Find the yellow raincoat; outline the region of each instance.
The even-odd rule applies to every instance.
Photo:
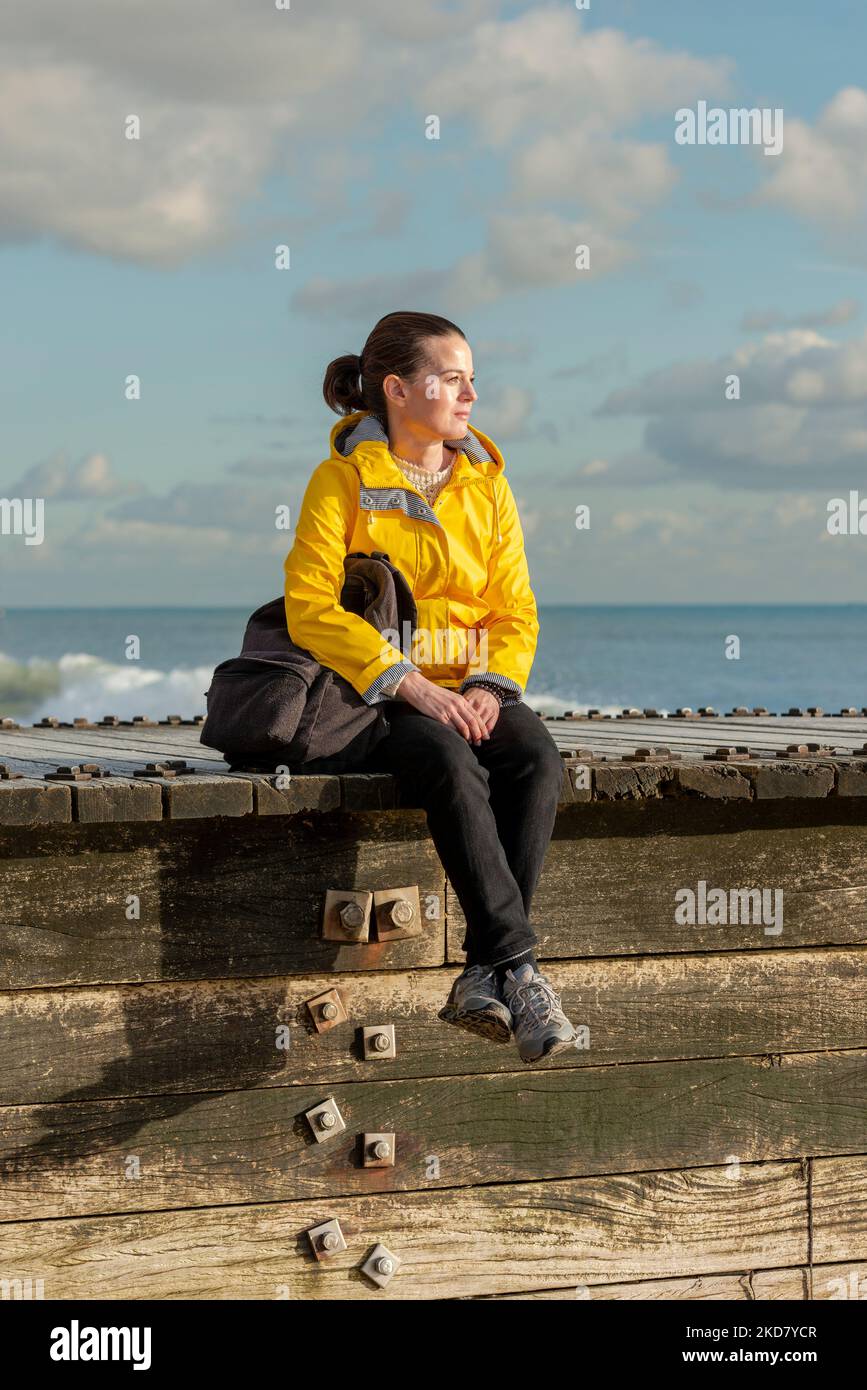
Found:
[[[520,521],[502,457],[494,442],[471,425],[465,439],[447,442],[459,451],[451,475],[432,508],[389,456],[387,434],[371,412],[357,412],[340,420],[331,431],[331,456],[316,468],[307,486],[296,525],[294,544],[284,563],[286,620],[291,639],[348,681],[369,705],[383,701],[402,672],[417,669],[437,685],[466,692],[477,679],[491,680],[514,699],[523,695],[534,658],[539,628],[536,602],[531,589]],[[360,616],[347,612],[339,602],[344,579],[343,559],[351,551],[384,552],[408,582],[417,606],[417,624],[410,659]]]

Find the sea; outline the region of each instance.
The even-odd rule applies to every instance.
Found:
[[[710,706],[723,712],[737,705],[764,706],[773,712],[818,705],[827,712],[867,706],[867,605],[715,606],[597,606],[539,605],[540,638],[524,700],[535,709],[550,714],[593,708],[612,715],[632,706],[672,712],[679,707]],[[28,724],[51,715],[62,719],[178,715],[187,718],[206,713],[205,694],[216,664],[239,653],[249,608],[115,607],[0,610],[0,715]]]

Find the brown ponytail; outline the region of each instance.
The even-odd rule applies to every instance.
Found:
[[[348,414],[366,408],[360,387],[361,358],[355,354],[345,354],[331,362],[326,370],[323,386],[323,396],[330,408],[340,414]]]
[[[377,323],[367,339],[361,355],[346,354],[332,361],[327,367],[323,384],[323,396],[329,407],[337,413],[345,415],[361,410],[368,410],[379,416],[383,423],[387,423],[387,409],[382,384],[386,376],[393,374],[409,379],[426,364],[426,339],[455,335],[466,338],[461,329],[448,320],[437,315],[399,310],[386,316]]]

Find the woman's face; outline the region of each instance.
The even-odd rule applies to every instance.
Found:
[[[390,413],[394,411],[395,422],[411,429],[421,438],[443,440],[465,437],[472,407],[478,396],[472,384],[474,374],[471,350],[467,342],[458,335],[428,338],[425,343],[425,363],[414,379],[404,379],[393,375],[386,377],[383,386]]]

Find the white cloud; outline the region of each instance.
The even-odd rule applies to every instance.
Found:
[[[778,329],[793,328],[817,328],[838,326],[851,321],[860,312],[860,303],[852,298],[846,298],[821,309],[793,314],[789,314],[776,308],[748,311],[743,316],[740,327],[745,331],[767,332]]]
[[[441,270],[419,275],[377,276],[359,283],[311,282],[298,298],[298,306],[368,317],[393,306],[396,295],[471,306],[488,303],[525,286],[575,284],[574,244],[591,244],[593,275],[608,272],[634,255],[621,232],[668,195],[674,178],[664,147],[623,138],[632,123],[707,92],[727,89],[730,61],[699,58],[609,29],[585,29],[580,13],[550,3],[504,19],[497,0],[423,0],[403,9],[388,0],[367,0],[359,7],[332,0],[282,11],[223,0],[180,6],[173,0],[152,0],[147,6],[119,5],[113,0],[40,0],[40,5],[15,7],[5,21],[6,47],[0,77],[0,121],[7,135],[0,158],[0,239],[21,240],[49,235],[76,249],[168,268],[226,245],[250,226],[242,216],[274,173],[291,177],[297,213],[292,225],[302,236],[320,224],[322,209],[339,207],[347,180],[357,175],[363,144],[404,113],[412,121],[437,112],[444,123],[441,155],[463,158],[491,147],[508,162],[505,194],[482,249]],[[395,200],[368,233],[385,235],[407,204]],[[142,140],[125,140],[122,125],[130,113],[142,119]],[[453,149],[457,127],[468,127],[470,136]]]
[[[622,227],[632,222],[643,208],[652,206],[667,197],[674,186],[676,175],[666,148],[662,145],[614,139],[597,117],[583,122],[570,130],[546,133],[522,149],[514,161],[513,195],[522,201],[561,200],[564,196],[600,218],[606,227]]]
[[[645,449],[687,475],[711,478],[722,486],[803,486],[805,477],[819,485],[823,478],[834,479],[834,486],[853,485],[863,476],[864,443],[867,438],[867,335],[844,342],[831,342],[808,328],[769,334],[721,359],[675,363],[646,375],[629,387],[611,393],[598,410],[598,415],[647,415],[643,444]],[[741,400],[724,400],[724,380],[734,372],[741,378]]]
[[[57,455],[30,468],[6,490],[10,496],[37,497],[59,501],[77,501],[112,498],[136,494],[142,490],[140,485],[123,481],[114,477],[109,459],[103,454],[92,454],[72,466],[64,455]]]
[[[257,195],[268,172],[300,168],[305,201],[324,204],[350,171],[344,160],[323,171],[312,150],[333,154],[337,137],[346,140],[348,119],[359,130],[413,82],[405,60],[420,63],[420,36],[436,32],[441,6],[426,0],[401,19],[380,0],[366,0],[363,10],[331,0],[286,11],[219,0],[180,6],[173,0],[151,0],[146,6],[120,5],[113,0],[40,0],[40,5],[15,7],[4,19],[4,52],[0,75],[0,123],[4,131],[0,168],[0,239],[17,240],[48,234],[77,249],[168,267],[229,241],[240,231],[242,206]],[[476,3],[450,21],[458,33],[490,6]],[[122,126],[130,113],[142,120],[141,140],[127,141]]]
[[[865,258],[867,223],[867,90],[851,85],[839,91],[820,113],[814,125],[796,118],[786,118],[784,156],[777,160],[764,160],[766,181],[756,195],[756,201],[786,209],[823,230],[829,243],[841,250],[846,249],[861,261]]]
[[[527,427],[534,404],[533,394],[525,388],[515,385],[505,385],[486,394],[483,404],[485,421],[491,421],[490,433],[492,438],[504,440],[529,437],[529,432]]]
[[[488,220],[488,239],[482,251],[465,254],[450,268],[378,275],[347,281],[316,277],[297,292],[292,301],[294,308],[312,314],[333,313],[367,321],[389,312],[397,302],[436,306],[458,319],[462,311],[495,302],[516,289],[561,285],[580,285],[623,264],[634,254],[628,243],[577,220],[571,222],[552,212],[539,211],[523,213],[493,213]],[[575,269],[576,246],[590,245],[590,267],[586,270]]]
[[[114,556],[131,566],[134,559],[149,568],[152,560],[175,561],[180,565],[199,567],[213,574],[212,561],[219,556],[222,565],[226,558],[235,559],[241,554],[256,560],[266,554],[285,555],[291,547],[291,538],[284,533],[262,531],[258,534],[232,526],[188,525],[175,521],[158,522],[133,519],[121,521],[104,517],[62,539],[60,548],[76,554],[84,553],[101,556],[101,567],[104,573],[107,559]]]
[[[164,496],[145,496],[119,504],[110,511],[109,520],[113,523],[145,523],[158,527],[178,526],[194,530],[223,529],[230,533],[251,532],[266,539],[275,528],[275,507],[289,502],[285,490],[276,486],[265,490],[225,483],[221,484],[183,483]],[[295,492],[299,491],[297,478]]]
[[[586,29],[574,7],[533,6],[511,19],[481,23],[455,47],[449,63],[430,72],[424,94],[430,111],[470,116],[486,144],[505,150],[530,132],[548,127],[553,132],[568,130],[587,117],[601,121],[608,130],[623,130],[645,115],[667,112],[710,91],[727,91],[733,66],[728,59],[703,60],[682,52],[671,52],[645,38],[634,39],[614,29]]]

